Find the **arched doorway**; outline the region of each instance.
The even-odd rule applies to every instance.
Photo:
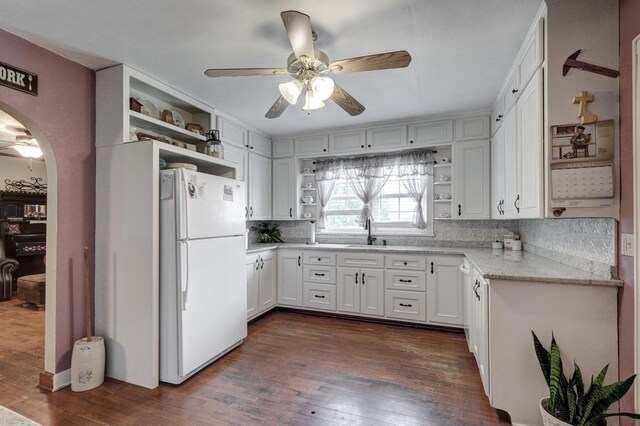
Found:
[[[26,115],[7,104],[0,101],[0,110],[12,118],[22,127],[28,129],[42,151],[46,166],[47,202],[46,245],[47,250],[46,273],[46,297],[44,349],[44,371],[51,373],[56,373],[56,285],[57,243],[57,191],[57,168],[55,156],[48,140],[32,120]]]

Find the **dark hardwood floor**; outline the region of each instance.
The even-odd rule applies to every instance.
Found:
[[[242,346],[180,386],[164,385],[151,390],[109,379],[100,387],[89,392],[75,393],[68,387],[53,394],[37,389],[38,374],[43,368],[44,313],[25,309],[13,301],[0,303],[0,404],[44,424],[84,425],[99,424],[167,424],[248,425],[252,424],[339,425],[481,425],[498,424],[500,419],[484,394],[473,356],[467,350],[464,335],[445,332],[401,327],[275,311],[250,325],[248,338]]]

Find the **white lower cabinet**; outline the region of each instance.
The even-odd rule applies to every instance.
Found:
[[[271,251],[248,255],[246,259],[247,305],[247,318],[250,319],[272,308],[276,305],[276,267],[275,262],[276,256],[275,251]]]
[[[302,252],[294,250],[283,250],[278,252],[278,299],[278,305],[299,307],[303,307],[302,288],[303,279],[302,256]]]
[[[439,323],[447,325],[460,326],[464,326],[464,310],[463,287],[464,280],[459,269],[464,260],[460,256],[442,255],[432,255],[427,257],[427,266],[428,268],[426,276],[427,286],[427,305],[428,321],[431,323]]]
[[[489,383],[490,379],[489,364],[489,323],[488,300],[488,293],[487,284],[478,271],[474,269],[473,275],[472,300],[470,324],[472,346],[474,355],[478,366],[485,393],[489,397]]]
[[[426,295],[422,292],[418,292],[394,290],[386,290],[385,302],[386,308],[386,317],[391,318],[422,322],[426,321]]]
[[[303,299],[304,307],[307,308],[334,311],[336,310],[336,284],[324,284],[304,282],[303,287]]]
[[[379,316],[384,315],[384,274],[382,270],[361,268],[341,267],[337,267],[337,310],[342,312],[359,313],[370,315]]]

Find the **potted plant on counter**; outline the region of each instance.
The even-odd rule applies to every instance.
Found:
[[[281,232],[277,223],[270,224],[267,222],[260,222],[257,226],[253,226],[251,229],[259,233],[259,237],[258,241],[261,243],[282,243]]]
[[[633,413],[606,413],[609,406],[623,397],[632,385],[636,375],[634,375],[622,381],[608,385],[603,384],[609,365],[605,366],[594,380],[592,375],[589,388],[585,391],[581,370],[574,361],[574,373],[567,379],[564,373],[559,348],[553,336],[550,351],[545,349],[533,331],[532,332],[535,350],[541,369],[549,389],[549,397],[540,400],[540,409],[544,426],[564,426],[574,425],[587,426],[606,425],[606,417],[615,416],[625,416],[640,420],[640,415]]]

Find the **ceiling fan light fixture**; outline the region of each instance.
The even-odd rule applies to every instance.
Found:
[[[285,100],[291,104],[295,104],[298,98],[302,91],[303,87],[302,83],[298,80],[295,79],[288,82],[289,83],[284,83],[279,85],[279,90],[281,94],[285,99]]]
[[[305,96],[305,100],[303,108],[304,111],[308,111],[312,110],[319,109],[325,106],[323,100],[316,96],[314,92],[310,90],[307,90]]]
[[[331,97],[333,93],[334,89],[334,83],[332,79],[328,77],[322,76],[316,76],[310,81],[311,89],[315,97],[323,101]]]

